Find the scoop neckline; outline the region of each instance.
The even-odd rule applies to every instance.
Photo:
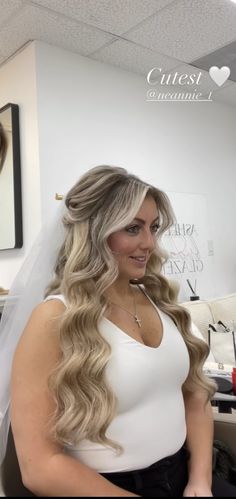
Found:
[[[143,343],[142,343],[131,336],[105,316],[103,316],[103,319],[109,323],[118,330],[121,334],[127,338],[128,338],[133,342],[142,347],[147,348],[145,349],[157,350],[161,347],[162,347],[164,339],[164,328],[163,317],[162,313],[157,306],[153,301],[142,288],[141,286],[138,286],[139,288],[148,299],[151,303],[155,309],[156,312],[159,317],[162,329],[162,333],[161,340],[158,346],[155,347],[147,345]]]

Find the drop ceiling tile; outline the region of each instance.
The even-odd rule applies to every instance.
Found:
[[[106,43],[115,39],[112,35],[101,32],[101,31],[78,22],[66,18],[60,15],[35,6],[26,5],[7,25],[0,30],[0,45],[2,54],[8,56],[12,54],[28,41],[34,39],[41,40],[48,43],[85,55],[99,48]]]
[[[22,0],[0,0],[0,26],[1,26],[13,15],[17,12],[17,10],[23,6],[23,4]]]
[[[117,40],[108,46],[99,50],[90,56],[93,59],[117,66],[123,69],[137,73],[147,75],[150,70],[154,67],[169,68],[175,66],[179,63],[174,59],[169,58],[141,46],[122,40]]]
[[[191,64],[197,67],[202,69],[209,70],[209,68],[213,66],[218,66],[216,67],[221,68],[224,66],[228,66],[230,69],[230,80],[236,82],[236,43],[235,41],[229,44],[228,44],[221,48],[210,53],[206,56],[191,62]]]
[[[231,83],[227,88],[223,87],[216,91],[214,95],[214,100],[218,102],[221,102],[230,106],[232,106],[236,107],[236,83]]]
[[[5,56],[1,55],[0,56],[0,65],[4,62],[5,58]]]
[[[189,62],[206,54],[210,51],[214,50],[236,39],[236,4],[230,1],[222,0],[179,0],[168,5],[162,10],[145,21],[139,26],[130,30],[129,32],[125,34],[125,38],[162,53],[185,62]]]
[[[164,7],[174,0],[98,0],[67,0],[35,0],[36,3],[64,14],[113,34],[121,34]]]

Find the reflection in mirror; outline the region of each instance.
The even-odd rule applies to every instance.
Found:
[[[8,104],[0,109],[0,250],[18,248],[22,247],[23,242],[22,229],[22,210],[21,187],[20,157],[19,134],[19,110],[18,105],[12,104]]]

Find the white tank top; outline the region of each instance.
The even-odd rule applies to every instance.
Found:
[[[118,410],[107,431],[107,436],[122,445],[124,451],[119,457],[113,449],[86,439],[80,442],[78,446],[69,446],[65,448],[65,452],[100,473],[126,471],[144,468],[163,458],[176,453],[184,443],[186,436],[185,410],[182,392],[181,388],[189,372],[189,355],[181,334],[170,317],[158,309],[154,302],[148,298],[159,314],[163,325],[163,335],[161,343],[156,349],[142,344],[128,335],[105,317],[100,321],[99,328],[100,332],[112,347],[112,355],[107,366],[107,379],[118,400]],[[49,295],[46,300],[58,298],[66,304],[63,295]]]

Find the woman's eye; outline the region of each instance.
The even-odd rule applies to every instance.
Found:
[[[133,225],[135,226],[131,226],[127,228],[126,227],[126,231],[132,234],[138,234],[140,231],[141,227],[138,225]],[[159,228],[159,224],[153,224],[155,225],[151,226],[151,232],[153,233],[157,233],[157,232]]]
[[[158,230],[160,226],[158,225],[160,224],[154,224],[151,228],[151,229],[153,233],[157,233]]]
[[[126,228],[126,231],[133,234],[137,234],[139,231],[140,227],[137,225],[136,225]]]

